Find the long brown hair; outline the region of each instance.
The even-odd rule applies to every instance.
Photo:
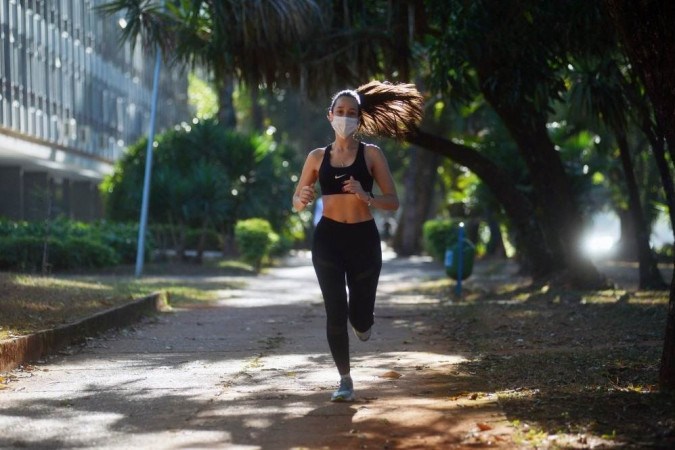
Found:
[[[388,82],[372,81],[359,87],[355,90],[343,90],[333,96],[330,109],[332,111],[337,99],[344,96],[349,96],[355,99],[359,105],[360,125],[358,130],[360,134],[391,137],[401,140],[409,133],[414,130],[423,118],[424,99],[413,84],[402,83],[398,84],[392,84]]]

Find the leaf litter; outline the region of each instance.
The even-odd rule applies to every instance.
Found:
[[[532,286],[527,279],[498,283],[485,283],[480,279],[465,283],[463,297],[453,296],[454,282],[420,284],[412,293],[437,297],[442,301],[441,331],[453,348],[472,356],[457,369],[468,377],[465,392],[453,395],[457,398],[477,399],[483,395],[496,395],[502,409],[516,430],[515,442],[525,448],[579,448],[640,447],[675,448],[675,395],[658,391],[657,381],[668,302],[668,292],[618,289],[599,291],[569,291],[550,286],[540,287]]]

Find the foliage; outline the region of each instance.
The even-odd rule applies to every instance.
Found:
[[[212,87],[193,72],[188,75],[188,100],[195,110],[195,115],[198,119],[203,120],[215,117],[218,111],[218,102],[217,95]]]
[[[226,234],[231,233],[237,220],[253,217],[264,217],[277,229],[283,229],[290,214],[289,208],[279,208],[280,204],[287,203],[293,192],[293,183],[287,172],[292,151],[287,146],[279,145],[273,138],[273,134],[244,134],[225,129],[214,120],[194,121],[193,126],[187,124],[158,136],[151,181],[150,220],[156,224],[167,224],[206,230],[210,226]],[[114,173],[105,180],[102,189],[105,195],[109,217],[113,220],[133,220],[138,217],[140,208],[139,187],[144,174],[145,142],[141,140],[130,147],[125,156],[118,162]]]
[[[273,246],[279,239],[278,235],[274,232],[270,224],[267,220],[259,218],[252,218],[237,222],[235,229],[235,238],[239,252],[243,261],[253,266],[258,271],[261,269],[264,259],[268,257]]]
[[[14,270],[36,270],[41,267],[43,243],[48,242],[48,263],[52,269],[90,268],[114,265],[120,263],[134,263],[136,256],[137,248],[138,228],[136,224],[115,223],[106,221],[87,223],[74,221],[63,218],[58,218],[54,220],[34,222],[0,220],[0,239],[3,239],[5,249],[1,257],[4,267]],[[153,245],[152,239],[145,239],[146,255],[150,255]],[[25,250],[20,247],[26,245]]]
[[[321,27],[320,6],[314,0],[276,0],[244,2],[234,0],[222,1],[187,0],[167,2],[165,9],[155,3],[142,0],[113,0],[102,5],[97,9],[109,15],[124,13],[127,24],[120,37],[121,41],[141,42],[146,51],[158,45],[171,63],[182,63],[205,66],[212,70],[217,82],[225,76],[239,76],[253,86],[266,82],[271,84],[285,76],[285,68],[292,70],[297,62],[291,50],[300,38]]]
[[[114,250],[118,258],[120,263],[130,264],[135,262],[138,248],[138,224],[111,222],[98,222],[90,225],[90,235],[92,239],[95,239]],[[145,241],[145,249],[144,256],[148,259],[154,246],[154,242],[151,235],[147,234]]]
[[[423,244],[426,251],[433,258],[438,261],[443,261],[446,249],[458,240],[458,228],[456,223],[447,219],[434,219],[425,222],[423,226]]]
[[[427,2],[431,26],[440,31],[437,39],[430,40],[431,82],[436,90],[449,92],[469,102],[480,89],[489,92],[506,89],[502,100],[515,104],[526,104],[539,113],[551,112],[551,102],[566,90],[559,70],[566,65],[568,56],[573,53],[598,54],[613,44],[613,34],[598,26],[606,23],[601,7],[597,3],[578,0],[571,2],[539,2],[535,0],[512,0],[495,3],[487,1],[433,0]]]
[[[119,262],[119,257],[112,248],[93,238],[81,237],[70,237],[64,240],[50,238],[46,240],[40,237],[32,236],[5,236],[0,238],[0,269],[33,272],[38,272],[42,270],[43,253],[46,247],[50,270],[77,269],[83,269],[96,268],[115,265]]]

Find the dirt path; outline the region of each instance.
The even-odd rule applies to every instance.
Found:
[[[248,279],[245,289],[222,291],[217,307],[177,310],[130,329],[87,341],[86,345],[24,371],[14,372],[19,379],[0,393],[0,448],[90,447],[103,448],[370,449],[513,447],[510,428],[495,399],[472,394],[468,375],[460,372],[457,365],[466,355],[456,354],[439,332],[437,300],[399,293],[401,289],[438,275],[438,267],[423,260],[396,259],[385,262],[372,340],[363,344],[352,337],[352,361],[357,401],[351,404],[333,404],[327,401],[338,379],[325,342],[323,307],[309,260],[295,259],[292,265],[271,270],[268,274]]]

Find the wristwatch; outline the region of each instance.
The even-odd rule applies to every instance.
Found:
[[[371,201],[375,198],[374,194],[370,191],[368,191],[368,195],[369,199],[367,203],[367,204],[370,208],[371,204]]]

